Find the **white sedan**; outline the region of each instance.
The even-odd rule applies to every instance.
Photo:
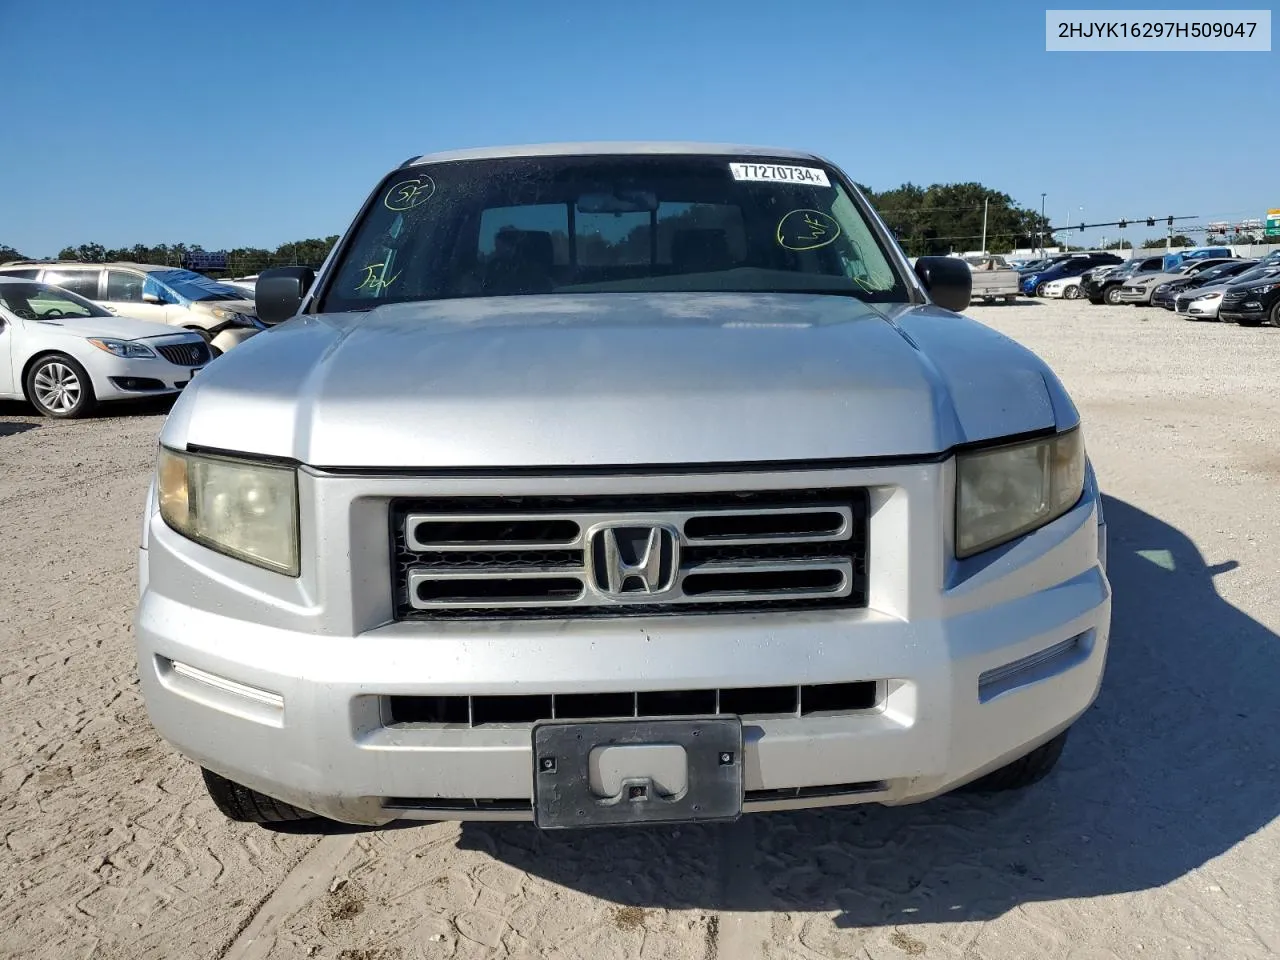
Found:
[[[87,299],[62,288],[33,281],[0,277],[0,398],[27,399],[46,417],[73,418],[87,415],[98,402],[178,393],[212,357],[202,337],[167,325],[115,316]]]
[[[1079,276],[1061,278],[1049,282],[1044,285],[1042,296],[1049,298],[1076,299],[1082,297],[1081,280]]]

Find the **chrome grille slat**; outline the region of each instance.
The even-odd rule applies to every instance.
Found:
[[[199,342],[192,341],[185,343],[156,345],[156,348],[161,355],[171,363],[183,366],[199,366],[209,362],[210,354],[208,347],[203,341]]]
[[[500,498],[394,501],[391,514],[397,618],[523,618],[548,616],[572,607],[574,616],[627,616],[759,609],[783,606],[866,606],[868,505],[865,489],[727,492],[723,494]],[[539,595],[538,581],[545,581],[546,595]],[[502,580],[513,586],[504,596]]]
[[[690,546],[744,546],[768,544],[834,542],[848,539],[852,522],[852,511],[848,506],[743,510],[728,509],[715,511],[701,510],[637,512],[620,517],[615,513],[448,514],[408,514],[405,518],[405,542],[410,550],[428,552],[554,550],[584,548],[588,533],[594,527],[624,519],[637,525],[664,524],[683,530],[689,521],[710,518],[725,520],[738,517],[777,517],[834,514],[842,519],[836,530],[823,533],[801,533],[766,536],[732,536],[700,537],[683,534],[683,542]],[[577,535],[569,539],[517,540],[422,541],[418,536],[418,528],[425,523],[469,524],[522,523],[530,521],[575,523],[579,529]]]

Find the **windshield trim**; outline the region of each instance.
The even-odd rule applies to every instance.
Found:
[[[902,250],[895,236],[855,183],[834,163],[815,155],[807,155],[803,162],[821,168],[833,182],[843,188],[858,213],[862,217],[895,279],[905,287],[905,305],[929,304],[929,297],[910,260]],[[404,166],[390,170],[377,181],[318,271],[298,310],[299,314],[320,314],[330,298],[337,278],[337,265],[344,262],[354,244],[359,226],[363,224],[371,209],[404,172]],[[607,153],[571,152],[548,154],[526,159],[576,160],[607,160],[650,159],[656,155],[621,150]],[[745,151],[755,162],[789,165],[798,162],[798,157],[783,151]],[[732,154],[691,150],[659,154],[666,159],[732,159]],[[435,163],[448,164],[469,163],[496,158],[466,158],[432,161],[420,158],[414,164],[415,169],[426,169]],[[381,305],[372,304],[367,307],[349,308],[331,312],[363,312]],[[588,296],[586,292],[565,291],[561,296]],[[791,290],[787,293],[819,292]]]

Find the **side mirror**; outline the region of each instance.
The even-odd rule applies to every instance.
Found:
[[[915,271],[935,304],[949,310],[958,312],[967,308],[971,299],[973,279],[970,267],[964,260],[957,257],[927,256],[916,259]]]
[[[265,324],[274,325],[289,319],[297,313],[302,301],[315,279],[315,272],[312,268],[304,266],[273,267],[262,271],[256,284],[254,298],[258,318]]]
[[[162,304],[165,302],[157,295],[150,292],[145,292],[141,294],[143,302],[153,304]]]

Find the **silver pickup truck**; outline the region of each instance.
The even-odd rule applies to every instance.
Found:
[[[1002,299],[1010,303],[1015,302],[1020,292],[1020,276],[1017,270],[1011,267],[1003,257],[991,255],[964,258],[973,272],[973,283],[970,300],[980,300],[988,305],[998,299]]]
[[[1094,701],[1105,669],[1111,612],[1102,506],[1077,410],[1054,373],[1027,349],[965,316],[973,275],[961,259],[922,257],[911,267],[876,213],[842,170],[815,154],[738,146],[662,143],[541,146],[462,151],[414,158],[379,181],[319,272],[292,266],[263,272],[255,288],[259,315],[277,328],[230,353],[188,386],[164,424],[141,532],[136,636],[142,695],[157,731],[201,767],[214,805],[234,820],[268,822],[317,816],[373,826],[399,819],[526,819],[544,828],[732,819],[747,811],[924,800],[955,788],[1006,789],[1035,783],[1055,765],[1072,724]]]

